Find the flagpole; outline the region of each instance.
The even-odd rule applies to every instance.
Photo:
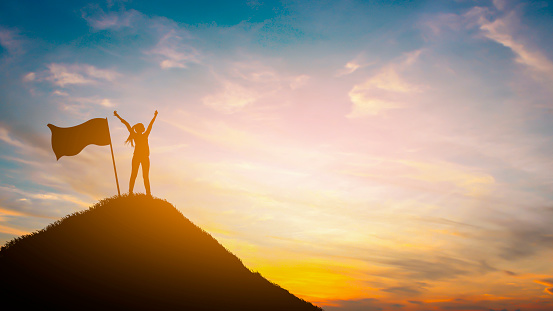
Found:
[[[114,155],[111,140],[111,134],[110,136],[110,147],[112,158],[113,165],[114,169],[116,183],[117,187],[118,194],[120,197],[120,189],[118,179],[115,162],[114,157]],[[106,122],[108,122],[108,118],[106,116]],[[108,134],[109,132],[109,123],[108,125]]]

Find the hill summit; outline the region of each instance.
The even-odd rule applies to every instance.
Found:
[[[141,195],[130,195],[105,199],[86,210],[69,215],[39,231],[14,239],[0,249],[0,296],[2,305],[48,309],[97,309],[170,310],[322,310],[298,298],[245,267],[240,260],[221,245],[211,236],[188,220],[172,205],[166,201]]]

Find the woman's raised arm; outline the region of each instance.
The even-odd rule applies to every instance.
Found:
[[[148,127],[145,133],[146,135],[150,135],[149,134],[152,128],[154,122],[157,116],[158,112],[157,109],[154,114],[154,116],[149,125],[148,126]]]
[[[132,133],[133,132],[131,127],[127,121],[122,118],[118,115],[117,111],[114,111],[114,116],[115,116],[127,127],[128,131]]]

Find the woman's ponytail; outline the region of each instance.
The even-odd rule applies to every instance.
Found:
[[[125,144],[126,144],[130,143],[132,147],[133,146],[134,148],[134,143],[133,134],[135,131],[135,129],[136,125],[131,128],[132,130],[132,131],[129,135],[126,141],[125,140]]]

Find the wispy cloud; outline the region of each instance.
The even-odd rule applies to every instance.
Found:
[[[33,72],[31,72],[27,74],[23,77],[22,81],[23,80],[25,82],[31,82],[35,80],[36,78],[36,74]]]
[[[0,46],[7,51],[10,56],[14,56],[23,53],[23,46],[24,40],[22,36],[20,35],[18,31],[11,29],[0,27]]]
[[[399,162],[412,168],[415,170],[409,170],[406,177],[437,184],[447,182],[453,184],[456,188],[461,189],[461,192],[467,195],[477,196],[487,192],[489,188],[487,188],[495,182],[493,176],[480,172],[471,171],[470,168],[458,166],[452,163],[440,163],[418,162],[407,160],[400,160]]]
[[[11,187],[0,186],[0,190],[4,191],[13,192],[22,195],[27,198],[43,200],[67,201],[75,203],[81,206],[85,206],[88,204],[80,200],[74,196],[56,193],[51,192],[49,193],[34,193]]]
[[[91,27],[97,30],[115,29],[116,30],[127,27],[131,27],[135,22],[142,18],[142,14],[135,10],[111,11],[106,12],[100,8],[92,6],[82,10],[82,16],[88,23]]]
[[[530,69],[534,72],[544,74],[551,80],[553,77],[553,63],[540,51],[536,48],[532,48],[520,38],[514,35],[516,29],[520,28],[520,23],[518,19],[517,12],[513,11],[504,17],[498,18],[492,22],[482,17],[480,20],[481,23],[480,28],[485,37],[498,43],[510,49],[516,56],[516,61]]]
[[[308,83],[311,78],[309,75],[303,74],[295,77],[294,77],[290,83],[290,88],[293,90],[298,89],[304,86]]]
[[[544,289],[544,292],[549,293],[547,294],[553,295],[553,278],[547,278],[549,279],[544,279],[536,280],[535,282],[539,284],[541,284],[546,286],[548,287]]]
[[[486,7],[476,6],[462,14],[446,13],[436,15],[423,23],[429,29],[432,36],[443,38],[446,36],[454,37],[465,36],[477,29],[478,37],[483,37],[499,44],[511,50],[515,57],[515,61],[525,67],[539,81],[545,77],[548,79],[553,79],[553,63],[538,47],[536,42],[532,43],[529,36],[526,35],[527,30],[520,20],[520,6],[509,7],[507,1],[499,0],[495,0],[492,8]]]
[[[255,102],[261,95],[253,89],[228,81],[223,81],[222,90],[215,94],[206,96],[202,99],[204,104],[205,105],[223,113],[233,113],[241,110]]]
[[[190,32],[168,19],[160,17],[148,17],[135,10],[105,11],[97,7],[93,6],[83,10],[82,17],[88,22],[90,26],[97,30],[104,30],[108,29],[118,31],[129,31],[139,33],[141,36],[150,37],[157,41],[156,45],[152,48],[145,50],[143,53],[147,55],[151,55],[159,64],[162,69],[179,68],[187,68],[190,63],[201,63],[202,55],[198,48],[190,44],[193,38]]]
[[[121,75],[114,70],[104,69],[99,69],[94,66],[85,64],[75,64],[71,65],[55,63],[48,64],[48,71],[43,79],[49,81],[58,86],[63,87],[67,85],[94,84],[101,82],[112,82]]]
[[[553,249],[553,229],[546,220],[553,218],[553,209],[535,207],[525,217],[529,220],[520,219],[513,217],[504,217],[507,219],[497,219],[493,221],[500,226],[501,230],[493,230],[483,233],[487,236],[497,239],[495,243],[491,242],[488,244],[496,246],[497,255],[506,260],[512,261],[524,259],[542,255],[544,253]]]
[[[158,59],[160,67],[163,69],[176,68],[187,68],[189,63],[200,63],[201,57],[201,53],[186,40],[191,40],[191,35],[187,32],[183,30],[178,31],[174,29],[170,29],[167,33],[162,36],[154,48],[146,52],[146,54],[153,55]]]
[[[4,225],[0,225],[0,233],[11,234],[9,235],[19,236],[24,235],[29,233],[29,231],[21,230],[10,226]]]
[[[467,35],[473,30],[478,28],[490,18],[494,15],[493,11],[487,7],[476,6],[463,13],[440,13],[425,17],[419,24],[424,30],[423,35],[427,40],[431,39],[436,40],[450,40],[454,38],[462,38]]]
[[[395,303],[391,303],[380,299],[372,298],[367,298],[363,299],[337,300],[331,300],[323,302],[325,310],[334,311],[344,310],[345,311],[371,311],[394,310],[400,310],[406,305]]]
[[[212,143],[234,149],[257,147],[261,144],[259,137],[252,133],[239,129],[233,127],[223,122],[216,122],[200,119],[199,118],[184,114],[178,115],[178,119],[187,121],[185,122],[178,122],[172,118],[171,119],[167,118],[164,121],[181,130],[192,135]]]
[[[112,108],[118,105],[111,99],[95,96],[87,97],[73,96],[65,92],[59,90],[55,90],[52,94],[57,98],[53,100],[57,103],[59,108],[63,111],[71,114],[81,119],[85,119],[90,117],[91,113],[97,113],[98,108],[104,111]]]
[[[20,148],[24,148],[27,146],[20,141],[11,137],[10,137],[8,129],[4,128],[5,127],[0,127],[0,140],[10,145]]]
[[[362,66],[355,61],[351,61],[347,63],[346,64],[343,69],[339,72],[338,76],[350,74],[354,72]]]
[[[424,282],[415,282],[421,284],[413,285],[395,286],[382,289],[380,290],[386,292],[387,292],[405,297],[410,297],[420,295],[422,291],[420,291],[424,289]]]
[[[507,6],[507,0],[493,0],[493,4],[497,9],[501,11],[504,10]]]
[[[356,118],[380,114],[385,111],[403,107],[411,101],[413,94],[421,92],[421,87],[411,83],[401,76],[401,72],[405,67],[409,66],[417,59],[421,52],[420,50],[406,54],[400,62],[387,65],[382,68],[374,75],[363,83],[355,85],[348,94],[353,105],[351,113],[346,116],[350,118]]]
[[[99,96],[89,97],[81,97],[71,96],[67,93],[59,90],[55,90],[52,94],[61,97],[65,99],[65,103],[71,104],[75,103],[77,104],[92,105],[96,105],[108,108],[114,107],[117,105],[111,99],[98,97]]]
[[[203,104],[217,111],[228,114],[236,113],[264,100],[274,96],[274,100],[267,100],[274,103],[275,99],[284,100],[286,93],[304,87],[309,82],[310,78],[307,74],[293,75],[289,75],[280,73],[274,68],[259,61],[251,61],[249,62],[235,62],[227,68],[213,70],[213,76],[219,83],[219,88],[216,92],[207,95],[202,98]]]
[[[347,75],[351,74],[355,72],[359,69],[376,64],[376,62],[372,61],[370,61],[370,62],[366,60],[366,56],[363,54],[361,54],[349,61],[344,65],[344,67],[339,70],[336,75],[338,77]]]

